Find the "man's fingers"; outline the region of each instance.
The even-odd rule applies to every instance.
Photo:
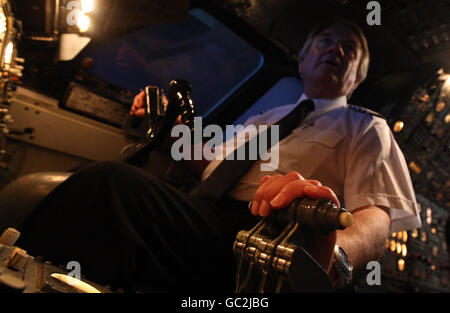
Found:
[[[265,179],[263,178],[260,185],[255,193],[252,203],[251,211],[253,215],[259,215],[259,211],[261,206],[265,207],[268,203],[263,203],[265,188],[268,184],[272,183],[275,181],[282,179],[282,175],[276,174],[278,175],[269,176],[269,177]]]
[[[305,181],[292,181],[281,189],[279,193],[274,197],[270,203],[273,208],[277,209],[285,207],[291,203],[295,199],[304,196],[304,189],[307,184]]]
[[[267,175],[265,176],[261,179],[260,184],[261,185],[268,180],[271,176],[272,175]]]
[[[145,115],[145,108],[141,108],[137,110],[134,113],[134,115],[140,117],[144,117]]]
[[[268,178],[262,180],[262,185],[260,186],[255,194],[254,199],[255,203],[252,207],[252,213],[255,215],[267,216],[271,214],[272,208],[270,202],[280,191],[286,185],[293,181],[304,179],[301,175],[295,172],[290,172],[284,176],[280,175],[275,175]]]
[[[318,186],[322,186],[323,185],[319,182],[321,181],[315,180],[308,180],[308,182],[314,185]]]
[[[336,195],[333,191],[333,190],[328,187],[324,186],[313,186],[309,185],[304,188],[304,196],[314,199],[316,199],[325,198],[330,200],[338,207],[340,207],[340,203]]]
[[[145,93],[146,92],[142,91],[137,95],[135,97],[132,106],[131,105],[130,115],[134,115],[143,117],[145,114],[144,103]]]
[[[165,108],[167,108],[168,102],[168,100],[166,96],[164,95],[166,94],[163,94],[162,101]]]
[[[270,203],[273,208],[278,209],[288,206],[291,203],[296,199],[302,197],[306,197],[314,199],[326,198],[329,199],[338,206],[340,206],[339,201],[337,197],[333,191],[329,188],[324,186],[319,186],[309,182],[310,181],[301,181],[297,180],[291,182],[282,188],[280,192],[276,195]]]
[[[145,93],[146,92],[142,91],[137,95],[136,95],[134,99],[133,104],[132,106],[136,108],[143,107],[144,103]]]

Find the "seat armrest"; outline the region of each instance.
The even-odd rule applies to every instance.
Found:
[[[0,231],[9,227],[17,227],[39,202],[49,194],[53,190],[69,177],[73,174],[69,172],[40,172],[23,176],[13,181],[2,189],[0,192]]]

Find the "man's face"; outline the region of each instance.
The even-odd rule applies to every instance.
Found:
[[[329,27],[321,32],[313,41],[303,60],[299,64],[299,71],[303,81],[305,94],[311,98],[327,98],[329,99],[347,95],[356,88],[359,82],[357,78],[357,74],[362,54],[362,48],[358,36],[352,31],[346,28],[340,27]]]

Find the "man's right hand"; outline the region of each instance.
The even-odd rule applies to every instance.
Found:
[[[133,101],[130,111],[130,116],[145,117],[145,91],[141,91],[140,93],[136,95]],[[187,160],[183,163],[200,177],[203,171],[209,163],[209,160],[205,159],[200,160]],[[180,114],[174,124],[184,124],[181,120],[181,116]],[[163,94],[163,102],[166,107],[168,105],[168,101],[167,97]],[[171,137],[175,142],[178,138]],[[194,149],[194,146],[191,146],[191,150]],[[202,144],[202,150],[203,148],[203,142]],[[191,155],[193,155],[193,150]]]
[[[130,115],[133,116],[144,117],[145,115],[145,93],[146,92],[142,91],[140,93],[136,95],[133,101],[133,103],[130,110]]]
[[[136,95],[133,101],[133,103],[130,110],[130,114],[131,116],[144,117],[145,115],[145,91],[141,91],[140,93]],[[165,107],[167,107],[168,101],[167,97],[163,94],[163,103]],[[177,119],[177,123],[181,123],[181,118],[180,115]]]

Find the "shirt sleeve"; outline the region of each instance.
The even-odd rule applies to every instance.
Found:
[[[357,134],[350,145],[350,151],[346,160],[347,165],[344,186],[344,198],[345,204],[350,210],[370,205],[383,206],[389,208],[391,223],[391,232],[421,227],[421,220],[411,180],[404,156],[386,122],[382,119],[374,117],[369,126]]]

